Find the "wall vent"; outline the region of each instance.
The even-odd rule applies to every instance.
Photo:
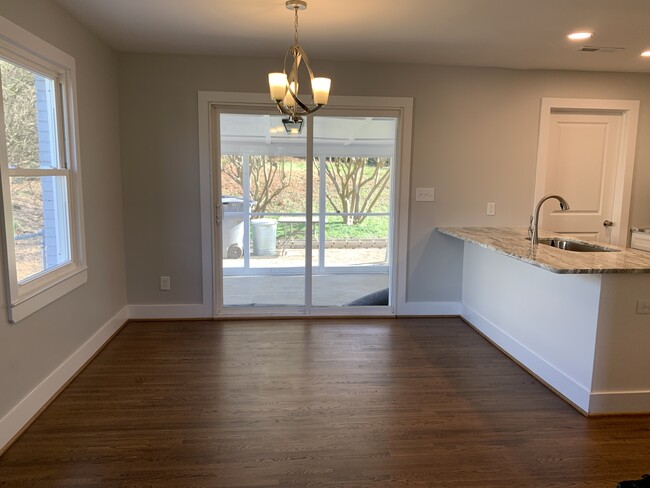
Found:
[[[576,50],[580,52],[599,53],[616,53],[621,52],[625,50],[625,48],[617,47],[610,47],[588,46],[582,46]]]

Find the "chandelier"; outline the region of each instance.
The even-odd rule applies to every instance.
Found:
[[[304,49],[299,45],[298,34],[298,11],[307,9],[307,2],[302,0],[287,0],[285,5],[288,10],[294,9],[294,26],[295,30],[294,41],[285,54],[283,72],[279,73],[272,73],[268,75],[271,98],[275,101],[280,112],[288,117],[282,120],[288,134],[297,134],[301,132],[304,116],[310,115],[328,103],[331,82],[330,78],[315,77]],[[311,81],[313,104],[310,108],[299,96],[299,68],[303,60]],[[287,61],[290,55],[292,60],[290,71],[287,75]]]

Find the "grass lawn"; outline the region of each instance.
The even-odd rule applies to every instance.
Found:
[[[347,225],[343,223],[341,217],[332,216],[328,216],[326,226],[326,240],[365,239],[387,239],[389,230],[389,221],[388,216],[368,217],[361,223],[353,225]],[[294,239],[304,239],[305,233],[305,224],[292,224],[291,231],[291,237]],[[277,230],[277,235],[280,240],[286,238],[290,226],[279,224]],[[314,224],[314,234],[318,236],[318,225]]]

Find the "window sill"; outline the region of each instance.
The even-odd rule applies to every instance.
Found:
[[[21,320],[53,302],[87,282],[87,266],[74,271],[57,281],[47,285],[35,292],[30,296],[22,298],[8,307],[9,321],[12,323],[16,323]]]

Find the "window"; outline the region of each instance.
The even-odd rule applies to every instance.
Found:
[[[0,110],[0,164],[6,261],[9,289],[9,318],[13,323],[48,304],[85,282],[87,278],[85,260],[81,204],[80,181],[76,142],[74,74],[74,59],[8,21],[0,17]]]

